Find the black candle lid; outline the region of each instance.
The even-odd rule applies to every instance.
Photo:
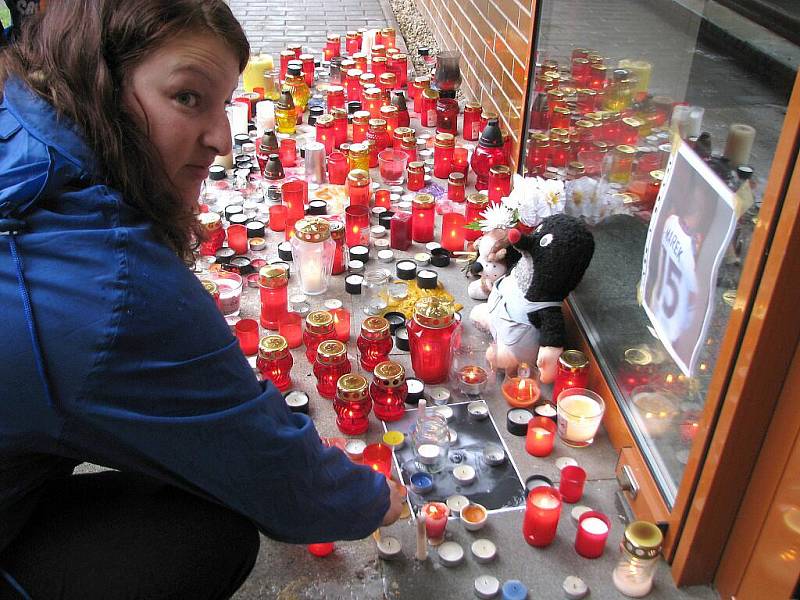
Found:
[[[390,328],[390,333],[393,334],[395,333],[397,329],[404,326],[406,321],[406,317],[403,313],[399,312],[392,311],[384,314],[384,318],[389,322]]]
[[[416,276],[416,265],[413,261],[409,260],[402,260],[397,262],[396,267],[396,274],[399,279],[408,281],[413,280]]]
[[[209,178],[215,181],[224,180],[227,175],[227,171],[223,165],[211,165],[209,168]]]
[[[528,477],[525,481],[525,487],[527,494],[535,488],[541,486],[545,486],[553,487],[553,481],[549,478],[543,475],[536,474]]]
[[[278,244],[278,255],[281,260],[288,261],[292,261],[292,253],[291,244],[285,241]]]
[[[406,327],[398,327],[395,332],[395,347],[400,350],[405,351],[409,351],[410,346],[409,345],[408,332]]]
[[[348,114],[352,114],[361,110],[362,106],[361,102],[356,100],[357,101],[348,101],[347,106]]]
[[[245,225],[250,220],[245,214],[241,213],[236,213],[238,214],[231,215],[228,220],[231,225],[237,224],[240,225]]]
[[[384,226],[388,231],[391,227],[391,220],[395,212],[388,210],[379,215],[378,220],[379,225]]]
[[[246,224],[248,238],[263,238],[265,235],[265,225],[262,221],[253,220]]]
[[[318,216],[327,214],[327,203],[322,200],[313,200],[309,202],[308,207],[306,213],[310,215]]]
[[[242,205],[238,204],[233,204],[226,206],[224,211],[226,219],[230,220],[233,215],[242,213],[243,209]]]
[[[421,289],[436,289],[438,282],[438,275],[435,271],[428,269],[421,269],[417,274],[416,278],[418,287]]]
[[[351,259],[356,259],[360,260],[365,263],[369,261],[369,248],[361,245],[357,245],[350,248],[349,253]]]
[[[345,280],[345,289],[348,294],[355,295],[361,295],[361,289],[364,278],[360,275],[356,274],[353,274],[348,276]]]
[[[229,263],[232,258],[236,255],[235,251],[231,248],[227,247],[223,247],[216,251],[215,256],[215,262],[223,265]]]
[[[298,390],[294,390],[287,393],[284,397],[285,401],[291,412],[296,413],[309,414],[309,397],[305,392]]]
[[[234,272],[238,273],[243,276],[245,276],[253,272],[250,259],[244,256],[239,255],[231,258],[225,266],[225,269]]]
[[[521,408],[511,408],[507,414],[507,430],[512,434],[516,436],[527,436],[527,431],[528,423],[533,417],[533,413],[527,409]]]
[[[405,402],[412,405],[417,406],[420,400],[424,399],[424,384],[419,379],[413,378],[406,378],[406,382],[408,389],[408,393],[406,397]]]
[[[450,264],[451,256],[449,251],[443,248],[437,248],[432,250],[431,251],[431,265],[438,267],[445,267]]]

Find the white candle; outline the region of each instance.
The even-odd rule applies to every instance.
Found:
[[[744,124],[734,123],[730,125],[724,153],[724,156],[729,159],[732,167],[735,168],[741,165],[749,164],[750,156],[756,133],[756,130],[751,126]]]
[[[479,539],[472,543],[471,547],[471,551],[477,562],[482,563],[487,563],[492,561],[496,556],[497,551],[494,543],[487,539]]]
[[[475,470],[472,466],[468,465],[459,465],[453,469],[453,475],[456,480],[462,485],[467,485],[473,482],[476,476]]]
[[[608,527],[604,521],[596,517],[590,517],[580,521],[581,528],[588,533],[595,535],[605,535],[608,531]]]
[[[275,122],[274,103],[271,101],[261,101],[256,104],[256,124],[258,137],[261,138],[264,134],[265,130],[275,129]]]
[[[603,408],[595,399],[583,394],[576,394],[560,399],[558,406],[558,419],[559,433],[565,442],[578,445],[586,445],[593,440],[602,418]]]
[[[395,558],[400,555],[402,548],[400,541],[396,538],[391,536],[382,536],[380,540],[377,541],[377,547],[380,558],[389,559]]]
[[[231,132],[232,136],[248,133],[248,109],[244,104],[235,102],[225,107],[230,124]]]
[[[439,446],[432,444],[422,444],[417,448],[417,452],[419,459],[422,464],[435,464],[437,461],[441,452]]]
[[[415,553],[415,559],[422,561],[427,559],[427,542],[425,524],[426,515],[420,510],[417,516],[416,555]]]

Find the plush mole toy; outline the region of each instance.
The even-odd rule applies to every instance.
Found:
[[[496,282],[486,303],[473,308],[470,317],[477,327],[492,334],[494,342],[487,351],[487,360],[495,367],[513,373],[520,362],[538,365],[542,382],[551,383],[555,377],[557,361],[563,350],[565,332],[561,303],[579,283],[593,255],[594,243],[592,235],[580,220],[563,214],[557,214],[544,219],[531,234],[521,234],[516,228],[508,231],[509,248],[507,254],[510,271]]]

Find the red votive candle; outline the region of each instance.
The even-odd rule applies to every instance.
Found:
[[[334,150],[336,143],[336,133],[334,127],[334,116],[327,114],[318,117],[315,124],[316,132],[316,141],[322,143],[325,148],[325,152],[326,156],[330,155]]]
[[[442,221],[442,230],[441,243],[442,247],[451,252],[458,252],[463,251],[465,240],[465,217],[459,213],[448,213],[443,216]]]
[[[360,334],[357,340],[357,345],[360,355],[360,363],[363,369],[370,372],[380,363],[387,360],[393,346],[389,323],[385,318],[378,316],[372,316],[367,318],[362,322]]]
[[[341,377],[351,372],[352,366],[347,356],[345,344],[335,339],[324,341],[318,345],[316,360],[312,369],[317,381],[316,389],[323,398],[332,399],[336,396],[337,383]]]
[[[540,457],[545,457],[551,454],[554,446],[557,428],[556,423],[550,418],[537,416],[532,418],[528,424],[526,439],[526,451],[533,456]]]
[[[578,554],[586,558],[598,558],[603,554],[606,543],[611,527],[610,521],[606,515],[595,511],[586,511],[579,517],[575,541],[575,549]]]
[[[489,169],[488,182],[488,193],[489,201],[494,204],[500,203],[503,197],[507,197],[511,191],[511,186],[512,176],[511,169],[506,165],[495,165]]]
[[[284,231],[285,228],[287,211],[286,206],[282,205],[274,205],[269,208],[269,225],[271,230],[276,231]]]
[[[247,236],[247,228],[243,225],[235,224],[229,226],[227,230],[228,242],[228,246],[236,252],[236,254],[243,255],[247,253],[249,246]]]
[[[401,210],[393,215],[390,222],[390,242],[391,248],[401,250],[407,250],[410,246],[412,242],[412,214]]]
[[[465,177],[461,172],[452,171],[448,179],[447,198],[455,202],[463,203],[465,200]]]
[[[388,360],[378,364],[374,369],[374,377],[369,389],[370,396],[372,400],[375,414],[381,421],[396,421],[402,418],[405,413],[404,403],[408,393],[408,388],[405,379],[405,369],[398,363]]]
[[[368,444],[364,449],[362,456],[362,464],[366,465],[378,472],[384,474],[387,478],[391,476],[392,462],[392,453],[391,448],[381,443]]]
[[[446,504],[439,502],[431,502],[424,505],[422,509],[426,517],[425,522],[425,528],[428,539],[435,541],[443,539],[445,534],[449,513],[449,509]]]
[[[455,144],[455,139],[453,135],[448,133],[438,133],[435,138],[434,149],[434,176],[441,179],[447,179],[453,168],[453,164]]]
[[[435,214],[435,202],[434,198],[431,194],[423,193],[417,194],[412,203],[413,218],[412,235],[414,241],[424,243],[433,241]]]
[[[268,265],[260,269],[258,279],[261,305],[260,318],[261,324],[265,329],[277,330],[280,323],[288,312],[287,293],[289,274],[287,269],[279,265]]]
[[[237,321],[234,327],[236,336],[241,350],[247,356],[251,356],[256,354],[258,350],[259,335],[258,322],[252,319],[242,319]]]
[[[374,206],[377,207],[386,208],[387,210],[391,210],[391,192],[387,189],[380,189],[375,192],[374,197]]]
[[[299,347],[302,343],[303,327],[302,329],[303,317],[301,314],[289,311],[279,323],[278,328],[278,332],[287,342],[288,348],[293,349]]]
[[[579,501],[582,496],[587,474],[584,469],[576,465],[568,465],[561,470],[559,488],[563,501],[570,503],[575,503]]]
[[[470,224],[481,219],[481,214],[488,206],[488,198],[485,194],[479,193],[472,193],[467,198],[467,204],[465,214],[465,220],[466,224]],[[474,230],[470,229],[465,231],[465,239],[468,241],[476,241],[483,233],[479,230]]]
[[[333,316],[336,339],[341,342],[346,344],[350,338],[350,329],[351,319],[350,314],[343,306],[342,302],[337,299],[330,299],[325,302],[325,309]]]
[[[549,486],[539,486],[530,491],[527,498],[523,526],[523,535],[527,543],[536,547],[543,547],[549,545],[555,537],[562,505],[560,492]]]
[[[361,205],[365,207],[369,206],[371,180],[368,171],[360,169],[353,169],[348,174],[346,181],[347,190],[350,200],[350,206]]]
[[[413,318],[408,321],[407,327],[412,366],[416,377],[428,384],[441,383],[449,378],[453,355],[453,340],[460,323],[455,320],[453,304],[438,297],[430,296],[416,301]]]
[[[284,391],[291,386],[291,369],[293,365],[293,359],[286,339],[280,335],[272,335],[263,337],[258,345],[258,356],[256,365],[264,380],[271,380],[280,391]]]
[[[360,204],[352,205],[352,204],[345,209],[345,219],[346,243],[348,247],[359,246],[357,245],[369,246],[369,207]]]
[[[286,207],[286,221],[285,226],[292,230],[294,223],[304,216],[307,193],[307,185],[304,180],[296,178],[287,178],[281,186],[283,203]]]
[[[333,57],[340,56],[341,52],[341,37],[337,34],[328,34],[326,44],[323,50],[325,60],[330,61]]]
[[[335,544],[331,542],[332,543],[319,543],[309,544],[307,547],[308,551],[313,555],[317,557],[325,557],[331,554],[335,549]]]
[[[425,174],[424,169],[424,163],[420,161],[413,161],[408,163],[407,170],[407,186],[410,191],[420,191],[424,186],[424,178]]]
[[[292,167],[296,166],[296,140],[293,138],[284,138],[280,140],[279,157],[284,167]]]
[[[306,327],[302,337],[304,344],[306,348],[305,352],[307,360],[313,364],[316,360],[318,345],[324,341],[336,339],[335,328],[332,315],[326,311],[315,311],[308,314],[306,318]]]
[[[458,103],[455,99],[449,98],[439,98],[436,103],[436,129],[437,133],[449,133],[454,136],[457,135],[457,123],[459,111]]]
[[[350,373],[338,379],[334,408],[336,415],[336,424],[340,431],[348,435],[359,435],[365,433],[369,426],[369,414],[371,410],[371,401],[369,397],[367,380],[361,375]],[[386,474],[390,473],[391,463],[389,462],[388,469],[384,463],[380,463],[380,468],[373,467],[374,469]],[[367,450],[369,446],[364,450],[363,460],[364,464],[374,464],[367,462]],[[388,449],[390,457],[392,452]]]
[[[468,149],[460,146],[454,148],[453,154],[452,167],[451,166],[453,172],[457,172],[461,174],[466,178],[468,171],[469,162],[468,161]]]
[[[349,171],[349,164],[347,158],[342,152],[335,150],[327,158],[327,170],[329,183],[339,185],[344,185]]]
[[[587,387],[588,381],[588,372],[589,362],[584,353],[578,350],[565,350],[559,358],[558,367],[553,388],[552,402],[555,403],[559,395],[564,389],[577,388],[583,388]]]

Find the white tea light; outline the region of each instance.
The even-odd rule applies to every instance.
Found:
[[[440,447],[435,444],[422,444],[417,449],[417,454],[419,461],[423,464],[431,465],[436,463],[438,461],[441,451]]]
[[[386,228],[381,225],[375,225],[370,228],[370,232],[373,238],[383,238],[386,234]]]
[[[477,597],[483,600],[490,600],[498,596],[500,589],[500,582],[497,578],[490,575],[482,575],[474,580],[474,590]]]
[[[392,250],[388,249],[383,249],[378,251],[377,255],[379,262],[390,263],[394,261],[394,254]]]
[[[401,542],[397,538],[390,536],[381,536],[380,540],[377,544],[377,548],[380,558],[387,560],[395,559],[401,554],[402,550]]]
[[[434,413],[439,415],[447,421],[449,422],[453,417],[454,413],[452,407],[445,405],[443,406],[439,406],[434,409]]]
[[[489,411],[487,405],[482,401],[471,401],[467,406],[467,410],[469,415],[476,420],[482,420],[488,417]]]
[[[503,464],[506,459],[506,453],[501,445],[492,443],[487,443],[484,448],[483,455],[485,462],[491,466],[497,466]]]
[[[476,472],[472,466],[468,465],[458,465],[453,470],[453,477],[462,485],[469,485],[475,480]]]
[[[487,539],[479,539],[472,543],[471,548],[471,552],[477,562],[485,564],[495,560],[497,553],[497,549],[494,543]]]
[[[380,238],[373,240],[373,245],[376,249],[380,250],[384,250],[389,248],[390,244],[390,240],[383,238]]]
[[[579,600],[585,597],[588,593],[588,587],[583,580],[576,576],[567,576],[562,585],[566,598],[570,600]]]
[[[426,397],[436,406],[446,405],[450,401],[451,395],[449,390],[442,386],[433,386],[427,389]]]
[[[591,508],[583,505],[577,505],[571,509],[570,514],[572,522],[577,525],[580,519],[583,514],[592,510]]]
[[[577,466],[578,464],[574,458],[565,456],[559,458],[555,460],[555,465],[559,470],[563,470],[566,466]]]
[[[466,496],[460,495],[453,495],[446,499],[445,503],[450,510],[454,515],[460,514],[461,510],[470,504],[469,500]]]
[[[448,567],[458,566],[464,558],[464,550],[457,542],[449,541],[440,545],[437,549],[438,556],[441,564]]]
[[[345,445],[345,452],[348,457],[352,460],[360,462],[363,458],[363,454],[366,444],[363,440],[358,439],[354,439],[348,441]]]

